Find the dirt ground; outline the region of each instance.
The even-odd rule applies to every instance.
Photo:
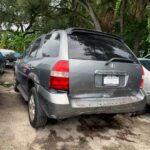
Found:
[[[12,72],[9,68],[4,75],[0,77],[0,82],[2,86],[0,86],[0,150],[150,150],[150,114],[148,113],[141,116],[131,118],[127,115],[118,115],[113,118],[108,117],[99,115],[81,116],[64,120],[58,122],[54,121],[53,123],[49,121],[46,127],[36,130],[31,127],[28,120],[27,105],[23,100],[20,94],[14,92],[12,86],[13,79],[12,76]]]

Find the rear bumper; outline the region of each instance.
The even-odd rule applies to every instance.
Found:
[[[150,105],[150,94],[147,94],[146,97],[147,104]]]
[[[15,60],[7,60],[6,58],[6,66],[11,67],[13,67],[15,63]]]
[[[79,115],[86,114],[105,114],[120,113],[124,113],[135,112],[140,111],[144,109],[146,104],[146,101],[142,92],[141,90],[136,96],[128,97],[107,98],[102,98],[104,99],[99,98],[87,99],[69,99],[66,93],[56,93],[48,91],[41,87],[39,87],[37,92],[39,97],[40,104],[42,108],[48,117],[52,118],[61,119]]]

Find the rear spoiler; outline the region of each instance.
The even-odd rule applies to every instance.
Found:
[[[105,32],[102,32],[94,30],[79,28],[70,28],[66,29],[67,34],[72,34],[77,32],[80,33],[88,33],[100,35],[115,39],[121,42],[123,42],[123,39],[120,37],[116,35]]]

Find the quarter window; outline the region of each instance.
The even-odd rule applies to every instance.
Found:
[[[37,58],[39,58],[43,56],[44,57],[57,57],[59,53],[60,43],[60,34],[58,33],[52,33],[54,34],[49,34],[45,36],[44,41],[44,43],[39,50],[37,54]]]

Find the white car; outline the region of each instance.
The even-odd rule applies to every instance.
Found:
[[[15,51],[14,50],[6,49],[0,49],[0,51],[3,55],[4,56],[10,53],[15,53]]]
[[[14,50],[6,49],[0,49],[1,54],[5,57],[6,62],[6,66],[10,66],[11,68],[13,66],[15,61],[16,61],[15,55],[15,51]]]
[[[142,58],[139,59],[139,60],[143,66],[144,70],[144,90],[146,94],[147,101],[147,105],[148,103],[150,106],[150,59]]]
[[[149,54],[144,57],[146,59],[150,59],[150,54]]]

